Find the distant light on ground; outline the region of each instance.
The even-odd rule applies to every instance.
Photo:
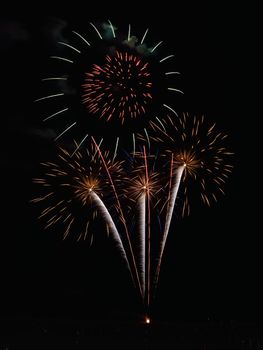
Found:
[[[150,318],[148,317],[147,316],[145,320],[146,324],[150,324]]]

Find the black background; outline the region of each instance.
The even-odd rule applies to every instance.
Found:
[[[171,50],[175,52],[177,65],[182,75],[182,88],[185,94],[184,103],[188,111],[207,115],[217,122],[219,128],[229,134],[230,145],[235,153],[234,170],[226,186],[226,195],[212,208],[196,207],[189,218],[174,223],[175,230],[169,236],[162,268],[158,292],[152,311],[155,317],[161,319],[195,320],[220,319],[255,319],[261,317],[263,309],[261,280],[262,272],[262,262],[259,231],[253,224],[255,203],[249,198],[248,193],[256,190],[253,166],[247,162],[253,138],[249,125],[254,125],[247,83],[250,72],[249,60],[251,43],[247,30],[247,20],[254,21],[247,9],[230,9],[226,6],[214,5],[183,5],[161,3],[148,5],[131,2],[126,4],[79,4],[75,2],[70,5],[40,5],[21,9],[14,7],[13,11],[1,15],[1,187],[1,262],[0,267],[1,289],[0,307],[2,315],[13,316],[21,315],[42,317],[49,316],[56,317],[94,319],[127,318],[136,317],[141,311],[136,295],[126,270],[111,244],[101,237],[90,249],[86,243],[70,240],[62,241],[61,237],[42,230],[36,218],[36,212],[28,202],[32,197],[31,181],[37,161],[45,154],[45,139],[29,131],[36,126],[32,105],[51,43],[49,25],[56,18],[64,20],[72,25],[84,24],[94,19],[103,20],[109,19],[114,23],[130,23],[141,28],[150,27],[163,38]]]

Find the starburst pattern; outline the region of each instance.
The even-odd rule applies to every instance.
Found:
[[[46,220],[46,228],[55,224],[64,226],[63,238],[65,239],[70,233],[82,226],[82,228],[78,234],[78,240],[93,236],[88,235],[88,229],[92,221],[96,219],[98,212],[97,207],[94,203],[94,195],[114,206],[112,199],[109,195],[111,192],[111,186],[100,157],[96,151],[95,147],[92,143],[89,148],[83,149],[76,152],[72,158],[67,150],[61,148],[55,162],[41,163],[45,170],[43,178],[34,178],[34,183],[42,185],[42,195],[33,199],[33,203],[44,202],[48,199],[49,206],[42,210],[40,217]],[[108,151],[103,155],[106,160],[109,171],[115,175],[116,182],[121,172],[121,162],[111,162]],[[83,214],[75,214],[79,212]]]
[[[101,118],[106,118],[107,122],[116,116],[121,119],[121,123],[124,123],[125,118],[135,118],[146,113],[146,107],[152,98],[151,91],[152,83],[150,79],[150,74],[147,69],[148,63],[143,63],[141,59],[135,55],[124,52],[120,52],[116,50],[113,56],[106,55],[106,62],[102,67],[94,64],[91,73],[86,73],[85,85],[83,83],[83,101],[91,114],[96,114]]]
[[[148,28],[136,36],[135,31],[130,24],[125,28],[117,28],[109,21],[102,23],[89,23],[85,34],[72,29],[66,41],[58,41],[58,52],[49,57],[53,60],[54,71],[61,72],[43,77],[41,86],[42,94],[34,100],[41,108],[42,120],[55,130],[57,134],[55,141],[78,139],[78,145],[86,143],[91,136],[104,138],[104,142],[108,142],[108,146],[113,143],[119,146],[127,147],[127,142],[135,148],[135,134],[141,129],[146,135],[150,120],[158,121],[168,110],[173,116],[177,116],[177,111],[170,105],[183,93],[180,89],[180,74],[176,69],[171,69],[175,63],[173,54],[163,55],[164,41],[151,42]]]
[[[212,125],[206,122],[204,116],[192,116],[187,113],[183,113],[181,117],[176,119],[166,118],[162,119],[163,128],[162,129],[154,123],[151,123],[152,131],[151,139],[164,146],[164,152],[172,168],[170,176],[173,177],[179,168],[184,166],[184,170],[182,173],[182,182],[184,185],[184,189],[182,215],[189,215],[190,211],[190,197],[197,193],[203,203],[210,206],[212,202],[215,202],[220,194],[224,194],[224,185],[233,167],[231,163],[231,156],[234,154],[226,148],[225,141],[227,134],[218,131],[215,123]]]

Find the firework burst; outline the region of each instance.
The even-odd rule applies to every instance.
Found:
[[[175,117],[177,113],[170,103],[178,100],[176,96],[183,93],[178,87],[179,72],[173,69],[174,54],[164,55],[162,49],[164,42],[152,42],[148,29],[144,30],[139,37],[134,36],[131,24],[125,29],[117,28],[109,21],[101,24],[88,23],[86,34],[72,29],[67,42],[58,42],[59,55],[51,55],[55,68],[60,74],[52,74],[42,79],[42,95],[34,101],[41,104],[44,122],[58,131],[55,141],[65,137],[72,139],[77,131],[78,145],[88,141],[89,136],[103,137],[118,146],[120,140],[126,145],[134,147],[135,134],[141,129],[146,133],[151,120],[157,121],[169,110]],[[130,135],[128,139],[121,136],[125,133]]]
[[[228,150],[225,145],[226,134],[217,130],[216,124],[208,124],[203,116],[191,116],[186,112],[180,118],[173,120],[170,118],[163,120],[163,125],[170,133],[163,133],[161,138],[157,137],[158,142],[165,143],[166,152],[166,157],[170,159],[171,175],[173,177],[175,173],[178,173],[178,169],[183,169],[181,177],[182,182],[185,186],[184,193],[184,202],[182,212],[183,215],[189,215],[190,211],[190,206],[189,191],[198,193],[202,202],[209,207],[212,203],[217,201],[218,196],[224,194],[223,187],[233,167],[231,163],[231,156],[234,154]],[[152,124],[154,130],[154,125]]]
[[[42,210],[40,217],[46,220],[46,224],[45,228],[55,225],[64,226],[63,238],[65,239],[71,232],[79,231],[79,227],[82,227],[77,237],[78,240],[89,238],[92,240],[92,221],[96,221],[96,218],[102,214],[102,203],[106,202],[109,207],[113,207],[117,210],[111,195],[111,185],[101,159],[94,145],[90,144],[88,148],[76,151],[73,158],[67,150],[60,148],[56,161],[43,163],[44,175],[42,178],[35,178],[33,182],[40,185],[41,195],[31,201],[37,203],[49,204],[50,205]],[[109,152],[105,152],[104,156],[109,172],[115,175],[115,181],[118,181],[121,171],[121,162],[112,162],[109,156]],[[112,226],[112,218],[104,219],[108,232]],[[107,210],[105,204],[103,217]]]
[[[150,79],[150,74],[147,70],[148,63],[143,63],[140,58],[132,54],[115,51],[113,57],[107,55],[105,66],[94,65],[91,73],[86,73],[85,83],[83,86],[83,101],[91,114],[98,114],[99,118],[105,118],[109,121],[116,116],[121,119],[121,123],[124,123],[126,117],[135,118],[146,113],[146,109],[147,105],[152,99],[151,91],[152,83]]]
[[[160,246],[160,250],[155,279],[157,284],[164,249],[169,231],[178,193],[182,199],[182,216],[189,215],[190,211],[190,197],[198,196],[204,204],[210,206],[212,203],[217,201],[218,196],[224,194],[223,186],[232,170],[231,159],[232,154],[224,145],[227,135],[221,132],[217,131],[216,124],[208,125],[205,121],[204,116],[191,116],[187,113],[185,113],[175,121],[168,117],[162,120],[163,129],[160,134],[160,128],[153,123],[151,124],[153,133],[152,139],[160,145],[164,146],[164,157],[167,159],[165,168],[169,170],[169,180],[167,180],[166,188],[168,188],[166,214],[163,233]]]

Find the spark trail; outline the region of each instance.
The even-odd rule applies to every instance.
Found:
[[[138,237],[139,235],[138,246],[139,251],[138,254],[139,258],[138,259],[138,267],[142,289],[142,293],[145,299],[145,278],[146,274],[145,265],[145,260],[146,238],[146,201],[145,186],[143,186],[142,192],[138,199],[137,203],[138,219]]]
[[[115,241],[116,245],[117,248],[121,255],[125,260],[128,267],[131,273],[130,265],[122,242],[119,233],[111,216],[108,210],[103,202],[99,196],[91,189],[89,195],[91,199],[95,204],[98,211],[101,215],[109,230],[112,234],[113,240]]]
[[[156,289],[158,282],[161,264],[164,251],[171,223],[175,205],[176,200],[179,188],[184,170],[185,170],[186,164],[184,164],[180,166],[175,170],[173,168],[173,156],[172,154],[171,163],[171,171],[170,175],[169,188],[167,206],[167,210],[165,222],[164,231],[161,240],[159,256],[157,258],[157,266],[155,274],[155,279],[154,284]]]
[[[94,138],[92,136],[91,138],[99,154],[101,160],[103,164],[112,188],[117,204],[118,210],[120,214],[120,218],[122,222],[124,227],[127,240],[129,253],[131,257],[131,261],[130,264],[132,272],[132,277],[135,285],[138,289],[142,298],[144,298],[143,297],[140,280],[139,278],[138,271],[136,264],[133,250],[127,225],[125,217],[123,213],[122,207],[119,200],[115,186],[108,168],[107,163],[106,163],[102,153]]]

